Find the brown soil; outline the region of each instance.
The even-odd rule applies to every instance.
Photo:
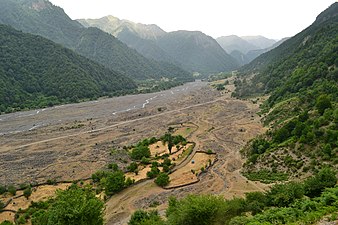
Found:
[[[23,194],[23,191],[17,191],[16,196],[3,196],[2,201],[6,202],[11,198],[12,200],[9,205],[4,209],[8,210],[12,210],[17,211],[21,208],[22,209],[27,209],[30,205],[32,200],[33,201],[35,202],[40,201],[44,201],[51,197],[55,195],[56,190],[64,190],[71,185],[68,183],[66,184],[50,185],[46,185],[32,188],[32,192],[31,196],[27,199],[23,196],[19,197],[17,197]],[[5,213],[0,213],[0,222],[3,221],[8,220],[14,222],[14,213],[10,212],[3,212]]]
[[[157,209],[164,210],[168,197],[172,195],[180,198],[192,193],[222,194],[228,198],[236,195],[240,196],[249,191],[263,190],[264,186],[260,184],[248,181],[239,174],[243,161],[239,152],[246,142],[264,130],[257,115],[258,105],[251,102],[230,98],[230,93],[221,93],[214,90],[202,82],[195,82],[172,90],[144,95],[132,96],[107,99],[86,103],[75,104],[52,108],[25,118],[19,116],[26,115],[29,111],[12,118],[1,117],[0,131],[6,135],[0,135],[0,158],[0,183],[4,184],[30,182],[43,182],[49,179],[63,180],[87,178],[94,172],[112,162],[116,162],[124,169],[130,162],[127,153],[122,147],[132,145],[145,138],[162,136],[170,126],[176,126],[176,132],[181,132],[196,144],[194,151],[177,169],[184,168],[186,162],[190,162],[196,150],[205,151],[210,149],[217,154],[218,160],[208,171],[200,176],[200,182],[185,187],[169,190],[165,190],[156,186],[151,179],[131,187],[112,197],[106,204],[106,217],[107,224],[126,224],[131,213],[138,208],[149,208],[152,202],[156,201],[161,204]],[[158,96],[143,108],[113,114],[111,113],[140,102]],[[39,124],[40,120],[47,124],[32,130],[15,133],[7,133],[13,127],[21,127],[25,128],[27,124]],[[116,149],[116,154],[110,154],[112,148]],[[226,90],[233,90],[233,85],[229,85]],[[159,106],[166,110],[158,111]],[[76,126],[79,122],[85,126]],[[182,125],[187,127],[177,128]]]
[[[170,183],[167,188],[177,187],[178,186],[185,185],[196,182],[198,179],[197,174],[201,172],[201,168],[207,168],[209,164],[209,160],[210,160],[212,164],[216,157],[215,155],[209,155],[205,153],[203,153],[197,152],[189,162],[182,167],[178,169],[170,175]]]

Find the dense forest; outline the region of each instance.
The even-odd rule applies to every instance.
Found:
[[[75,51],[80,54],[101,64],[113,70],[123,73],[132,78],[138,80],[153,78],[160,79],[164,77],[172,78],[175,73],[176,79],[184,81],[193,81],[191,74],[174,65],[167,65],[164,67],[158,62],[154,60],[149,60],[114,37],[98,29],[92,28],[85,28],[79,22],[71,20],[65,12],[60,8],[45,0],[0,0],[0,23],[12,26],[14,28],[29,33],[40,35],[62,45]]]
[[[338,71],[337,67],[338,61],[338,3],[334,3],[331,7],[320,14],[311,26],[271,51],[262,55],[241,70],[241,75],[236,82],[237,90],[234,96],[241,97],[255,96],[266,93],[269,97],[262,106],[263,123],[271,128],[266,134],[253,140],[242,152],[248,157],[245,170],[247,177],[255,179],[268,181],[273,177],[266,171],[275,173],[274,179],[283,179],[288,176],[297,176],[318,171],[322,166],[329,165],[337,168],[338,162],[338,110],[337,106],[338,100]],[[251,74],[255,74],[252,79],[249,78]]]
[[[0,54],[3,58],[0,62],[0,112],[10,112],[21,109],[51,106],[57,104],[71,102],[76,102],[82,99],[87,99],[96,98],[105,95],[116,95],[133,91],[137,86],[130,78],[108,69],[53,42],[39,36],[23,33],[5,25],[0,25]]]

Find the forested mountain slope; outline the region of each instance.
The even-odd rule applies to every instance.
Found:
[[[261,171],[269,170],[276,173],[284,173],[296,176],[310,172],[314,172],[326,165],[331,165],[337,169],[338,161],[338,71],[337,67],[338,61],[338,3],[335,3],[319,15],[314,23],[303,31],[286,41],[276,48],[260,56],[241,70],[241,75],[236,82],[237,89],[235,96],[243,97],[260,94],[269,94],[269,97],[263,106],[264,120],[265,124],[271,128],[264,136],[256,138],[243,152],[249,157],[246,167],[249,176],[256,178],[266,173]],[[253,175],[252,171],[258,172]],[[253,73],[253,78],[249,79]]]
[[[75,52],[42,37],[30,34],[23,33],[5,25],[0,25],[0,53],[1,57],[0,64],[0,112],[9,112],[21,109],[51,106],[55,104],[71,102],[75,102],[81,99],[95,98],[100,96],[127,93],[136,88],[135,84],[130,78],[108,69],[101,65],[75,53]]]
[[[131,48],[135,49],[145,57],[159,61],[171,62],[177,64],[179,64],[173,58],[157,45],[156,39],[167,33],[161,29],[161,28],[155,25],[148,25],[137,23],[131,21],[125,20],[121,20],[113,16],[107,16],[97,19],[78,19],[77,21],[81,23],[84,27],[96,27],[100,29],[113,35],[126,44]]]
[[[71,20],[65,12],[60,8],[45,0],[0,0],[0,23],[12,26],[16,29],[30,33],[40,35],[74,50],[84,56],[104,65],[105,66],[116,71],[120,71],[133,78],[139,80],[152,78],[159,79],[163,77],[171,77],[173,73],[180,75],[176,79],[189,80],[193,80],[190,74],[175,66],[167,66],[164,69],[160,64],[155,61],[149,60],[134,50],[129,48],[119,40],[98,29],[86,28],[76,21]]]
[[[136,49],[140,53],[149,58],[166,62],[173,63],[191,72],[198,72],[207,75],[211,73],[216,73],[234,70],[239,66],[236,60],[225,52],[214,39],[200,32],[190,31],[177,31],[168,33],[164,31],[156,25],[148,25],[136,23],[125,20],[121,20],[115,17],[109,16],[98,19],[86,19],[77,20],[86,27],[92,26],[97,27],[112,34],[132,48]]]
[[[174,58],[181,63],[183,68],[190,71],[197,72],[204,74],[209,74],[222,72],[226,71],[230,71],[236,69],[239,65],[236,60],[226,53],[216,41],[212,38],[199,31],[185,31],[177,31],[171,32],[166,35],[160,37],[157,41],[158,45],[168,53]]]

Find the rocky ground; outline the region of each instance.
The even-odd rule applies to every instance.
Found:
[[[195,82],[163,92],[102,100],[56,107],[44,110],[5,115],[0,117],[0,140],[1,144],[0,149],[0,171],[0,184],[19,184],[25,182],[44,182],[49,179],[62,180],[70,180],[87,178],[94,172],[103,167],[109,162],[116,162],[123,168],[130,162],[127,153],[122,147],[134,144],[144,138],[163,135],[169,127],[181,124],[190,124],[194,128],[188,139],[196,143],[195,149],[205,151],[210,149],[217,154],[218,162],[200,177],[201,181],[195,184],[177,189],[167,190],[158,187],[150,180],[131,187],[112,197],[106,204],[106,220],[108,224],[125,224],[133,211],[139,208],[147,208],[152,205],[160,203],[157,207],[162,214],[169,196],[183,197],[190,193],[207,193],[222,194],[226,197],[240,196],[249,191],[263,190],[265,186],[255,182],[248,181],[239,173],[243,160],[238,152],[248,140],[264,131],[259,118],[256,114],[258,110],[258,104],[254,104],[250,101],[244,101],[231,98],[228,91],[222,93],[213,89],[205,82]],[[233,90],[233,85],[228,85],[227,90]]]

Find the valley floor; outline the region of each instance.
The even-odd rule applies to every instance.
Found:
[[[134,144],[140,140],[154,136],[158,137],[164,134],[170,126],[184,126],[188,125],[196,128],[189,133],[188,140],[196,143],[195,150],[201,150],[206,151],[210,149],[217,154],[218,160],[208,171],[201,176],[201,182],[184,187],[168,190],[163,189],[157,186],[150,180],[133,186],[112,197],[106,204],[106,224],[125,224],[133,211],[139,208],[148,208],[155,203],[160,212],[164,213],[168,197],[172,195],[179,198],[191,193],[204,193],[223,194],[227,199],[236,196],[243,196],[245,192],[251,191],[264,190],[265,186],[256,182],[249,181],[239,173],[243,160],[240,155],[239,151],[249,139],[265,131],[257,114],[259,104],[254,104],[250,101],[237,100],[230,97],[230,93],[221,93],[211,88],[207,83],[198,81],[161,92],[141,95],[127,96],[90,102],[60,106],[43,110],[16,113],[0,116],[0,156],[0,184],[18,184],[26,182],[44,182],[49,179],[54,180],[72,180],[88,178],[93,173],[113,161],[119,160],[122,165],[125,160],[125,154],[110,155],[112,149],[122,152],[122,147]],[[233,90],[233,85],[228,85],[227,90]]]

